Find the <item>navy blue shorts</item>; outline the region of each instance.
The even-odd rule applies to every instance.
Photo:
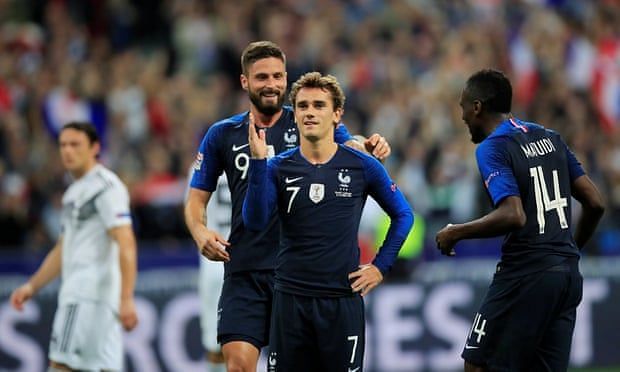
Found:
[[[363,360],[365,344],[364,300],[358,295],[346,297],[313,297],[296,295],[275,291],[268,358],[268,372],[277,372],[301,371],[314,372],[318,371],[335,372],[352,371],[359,372],[363,371]]]
[[[484,367],[492,371],[567,371],[572,337],[576,316],[576,309],[581,300],[583,280],[576,260],[571,260],[540,272],[512,279],[494,279],[480,308],[475,317],[466,342],[462,357],[471,364]]]
[[[265,271],[243,272],[234,273],[225,277],[218,306],[218,341],[221,345],[234,341],[244,341],[250,343],[259,349],[269,343],[269,333],[273,295],[274,275],[274,270],[263,270]]]

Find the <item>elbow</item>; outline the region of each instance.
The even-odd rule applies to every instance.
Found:
[[[523,209],[519,209],[519,210],[514,211],[508,219],[512,228],[517,229],[523,228],[526,224],[527,222],[527,218],[525,213]]]

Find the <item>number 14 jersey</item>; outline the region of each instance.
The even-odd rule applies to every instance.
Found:
[[[478,165],[484,184],[495,208],[508,196],[520,196],[527,219],[525,226],[506,235],[502,248],[502,257],[497,270],[497,275],[504,277],[514,277],[540,271],[560,263],[570,257],[579,257],[579,251],[574,241],[571,230],[571,186],[574,181],[585,173],[577,159],[558,134],[539,125],[522,121],[512,117],[502,123],[477,147],[476,154]]]

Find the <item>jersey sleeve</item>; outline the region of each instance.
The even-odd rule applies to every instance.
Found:
[[[562,143],[566,152],[566,156],[568,165],[569,175],[571,182],[575,181],[576,179],[585,174],[585,172],[581,164],[574,154],[563,140]]]
[[[335,129],[334,136],[335,142],[340,144],[344,144],[348,141],[353,139],[353,137],[349,132],[345,125],[342,122],[338,124],[337,125]]]
[[[109,229],[120,226],[131,224],[131,219],[129,197],[128,192],[124,185],[118,184],[114,184],[111,186],[104,190],[95,200],[95,205],[99,214],[103,221],[105,228]]]
[[[480,144],[476,151],[476,156],[478,167],[486,188],[492,200],[494,206],[497,206],[504,199],[509,196],[520,196],[517,181],[512,169],[509,155],[507,152],[506,140],[502,137],[489,139]]]
[[[393,181],[391,180],[384,167],[375,159],[369,156],[364,156],[363,158],[365,173],[368,184],[368,193],[373,197],[389,216],[391,221],[389,227],[386,237],[375,258],[372,263],[384,274],[389,271],[397,257],[398,253],[409,233],[413,225],[414,216],[412,211],[404,196]]]
[[[248,189],[243,203],[242,214],[244,224],[249,230],[260,231],[268,224],[277,200],[275,171],[277,158],[273,158],[268,161],[265,159],[250,159],[248,174]]]
[[[216,189],[218,177],[222,174],[223,168],[222,161],[217,150],[218,139],[220,136],[221,130],[219,126],[215,125],[209,128],[202,141],[197,152],[196,157],[192,166],[192,174],[190,183],[190,187],[212,192]]]

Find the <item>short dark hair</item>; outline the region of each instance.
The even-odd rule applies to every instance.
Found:
[[[344,109],[344,105],[346,97],[336,78],[331,75],[327,75],[323,76],[320,72],[310,72],[301,76],[292,86],[289,98],[295,108],[296,97],[300,89],[305,88],[319,88],[327,91],[331,93],[334,109]]]
[[[286,59],[285,55],[279,46],[273,42],[269,41],[257,41],[249,44],[242,53],[241,58],[241,63],[242,73],[246,75],[250,65],[251,65],[257,61],[265,58],[274,57],[279,59],[286,64]]]
[[[85,133],[89,140],[90,144],[92,144],[100,142],[98,134],[94,125],[88,122],[81,122],[76,121],[67,123],[63,126],[60,132],[64,131],[66,129],[72,129],[83,132]]]
[[[466,83],[465,90],[469,99],[482,101],[482,110],[492,113],[508,113],[511,111],[512,91],[511,83],[504,73],[498,70],[490,69],[483,69],[470,76]]]

